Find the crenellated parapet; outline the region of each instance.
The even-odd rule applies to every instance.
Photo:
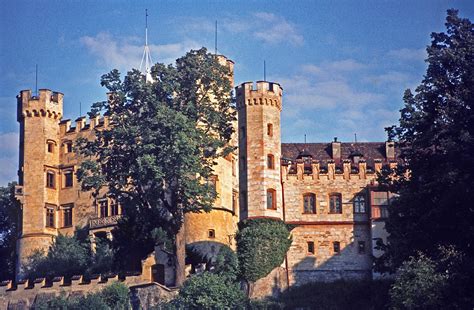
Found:
[[[73,122],[69,119],[62,120],[59,124],[59,127],[61,136],[64,136],[68,134],[75,133],[85,132],[95,130],[93,129],[100,130],[108,128],[110,124],[109,121],[109,117],[105,116],[95,115],[97,116],[90,117],[88,121],[87,116],[82,116],[78,118]]]
[[[63,94],[59,92],[54,92],[48,89],[40,89],[37,96],[33,96],[31,90],[22,90],[17,97],[18,109],[17,118],[20,122],[23,118],[30,117],[46,117],[59,120],[62,118],[63,112]]]
[[[260,105],[273,106],[277,108],[281,111],[282,109],[282,96],[283,90],[279,83],[263,81],[258,81],[255,88],[253,82],[247,82],[243,83],[236,87],[236,91],[237,107],[238,110],[246,106],[255,106]]]

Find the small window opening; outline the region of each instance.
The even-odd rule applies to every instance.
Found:
[[[307,241],[307,250],[308,254],[310,254],[314,255],[315,253],[314,243],[313,241],[309,241],[308,243]]]
[[[333,251],[335,254],[339,254],[340,252],[340,242],[336,241],[337,242],[333,242]]]
[[[268,125],[267,123],[267,135],[271,137],[273,136],[273,124],[269,123]]]
[[[268,189],[267,192],[267,209],[277,210],[276,209],[276,191],[273,189]]]
[[[208,238],[213,239],[215,238],[215,230],[213,229],[209,229],[208,232]]]
[[[267,157],[267,168],[270,169],[275,169],[275,163],[274,156],[272,154],[268,154]]]
[[[54,151],[55,143],[52,141],[48,141],[47,144],[47,152],[50,153],[54,153]]]

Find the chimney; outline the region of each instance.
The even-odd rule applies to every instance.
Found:
[[[333,142],[332,143],[332,158],[335,162],[339,162],[341,159],[341,143],[337,141],[337,137],[335,137]]]
[[[388,141],[385,143],[386,151],[386,156],[387,160],[395,160],[395,143],[392,141]]]

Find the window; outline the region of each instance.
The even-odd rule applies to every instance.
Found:
[[[329,198],[330,198],[330,213],[339,214],[343,213],[342,212],[342,204],[341,199],[342,201],[341,194],[337,193],[333,194],[331,194]]]
[[[304,204],[304,213],[307,214],[316,214],[316,195],[312,193],[308,194],[306,194],[303,196]]]
[[[46,187],[49,188],[55,188],[55,173],[51,171],[47,171],[46,176]]]
[[[46,213],[46,227],[50,228],[54,228],[55,226],[55,206],[49,205],[47,205],[45,209]]]
[[[108,200],[106,199],[104,199],[99,201],[99,212],[100,210],[99,217],[105,218],[103,217],[108,217]]]
[[[215,230],[213,229],[209,229],[208,232],[208,238],[213,239],[215,238]]]
[[[71,141],[66,142],[64,143],[65,153],[72,153],[73,149],[73,145]]]
[[[232,199],[232,210],[235,214],[237,210],[238,196],[238,192],[234,191],[233,190]]]
[[[47,152],[50,153],[54,153],[55,142],[53,141],[47,141]]]
[[[315,253],[314,242],[310,241],[308,242],[307,243],[307,252],[308,254],[312,254],[314,255]]]
[[[65,188],[72,187],[73,185],[73,172],[72,170],[68,170],[64,172],[64,186]]]
[[[116,201],[112,200],[110,204],[110,206],[111,216],[118,215],[120,214],[119,205]]]
[[[365,196],[361,194],[360,195],[356,195],[354,198],[354,203],[353,201],[354,207],[354,213],[366,213],[366,209]]]
[[[376,191],[372,192],[372,205],[380,206],[384,205],[385,206],[389,204],[388,197],[388,192],[374,192]]]
[[[272,209],[276,210],[276,191],[273,189],[268,189],[267,192],[267,209]]]
[[[340,252],[340,242],[336,241],[337,242],[333,242],[333,250],[334,254],[339,254]]]
[[[365,254],[366,250],[365,243],[365,241],[359,241],[358,244],[358,253],[361,254]]]
[[[73,208],[73,204],[69,204],[62,206],[63,220],[63,227],[71,227],[73,223],[73,212],[72,214]]]
[[[267,135],[271,137],[273,136],[273,126],[270,122],[268,125],[267,123]]]
[[[272,154],[268,154],[267,157],[267,168],[270,169],[275,169],[274,156]]]
[[[206,182],[208,187],[209,187],[215,191],[217,192],[217,176],[213,175],[209,177]]]

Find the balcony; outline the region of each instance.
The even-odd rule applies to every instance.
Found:
[[[115,215],[106,217],[94,218],[89,221],[89,229],[95,229],[118,225],[117,224],[122,215],[118,214],[120,215]]]

